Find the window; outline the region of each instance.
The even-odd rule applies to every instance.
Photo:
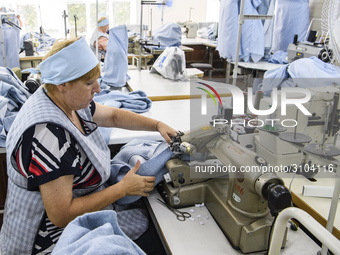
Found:
[[[113,26],[116,26],[124,24],[130,24],[130,10],[131,6],[130,1],[113,1],[112,4],[112,14]]]

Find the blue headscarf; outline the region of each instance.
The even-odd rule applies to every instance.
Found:
[[[53,55],[49,57],[39,64],[39,68],[42,75],[42,79],[43,83],[58,85],[62,84],[66,82],[72,81],[82,76],[94,68],[98,63],[98,59],[97,59],[88,45],[84,37],[81,38]]]

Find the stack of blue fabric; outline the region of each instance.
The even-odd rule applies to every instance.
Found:
[[[80,254],[84,255],[103,254],[113,254],[140,255],[145,254],[136,244],[123,233],[118,224],[116,212],[108,210],[91,213],[88,213],[78,217],[67,225],[56,245],[52,253],[54,255],[62,255],[66,254],[71,255],[76,255]]]
[[[116,90],[111,91],[108,89],[103,89],[100,93],[95,95],[94,101],[104,105],[111,106],[116,108],[120,108],[124,109],[129,110],[136,113],[143,113],[149,111],[151,107],[152,102],[147,96],[145,92],[141,91],[134,91],[127,94],[120,91],[114,91]],[[110,135],[113,128],[100,127],[100,130],[106,143],[109,144]]]

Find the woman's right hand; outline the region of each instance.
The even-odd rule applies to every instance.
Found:
[[[136,165],[128,172],[120,182],[122,186],[123,191],[127,197],[127,195],[132,196],[136,195],[139,196],[149,196],[148,192],[152,191],[155,185],[155,177],[153,176],[143,176],[136,174],[139,169],[141,164],[140,161],[137,161]]]

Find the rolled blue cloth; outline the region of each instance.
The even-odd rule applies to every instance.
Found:
[[[109,38],[107,46],[107,51],[105,56],[104,65],[102,71],[102,75],[99,80],[100,86],[103,86],[102,83],[110,86],[117,87],[121,87],[126,85],[127,78],[128,64],[127,52],[128,48],[128,38],[127,29],[125,25],[110,28],[109,33]]]
[[[118,255],[122,254],[131,255],[140,255],[145,254],[136,244],[123,233],[118,224],[116,212],[111,210],[105,210],[92,213],[87,213],[78,217],[67,225],[59,239],[52,253],[54,255],[62,255],[66,254],[71,255],[87,255],[114,254]]]
[[[166,142],[160,142],[148,140],[139,139],[135,139],[123,146],[119,153],[112,159],[111,164],[111,174],[108,182],[112,185],[122,180],[128,171],[133,168],[138,159],[142,164],[137,172],[137,174],[144,176],[155,176],[156,180],[155,183],[156,185],[164,180],[164,176],[168,171],[165,166],[165,164],[173,155]],[[142,196],[127,196],[115,202],[121,205],[128,204],[132,203],[138,200]]]

